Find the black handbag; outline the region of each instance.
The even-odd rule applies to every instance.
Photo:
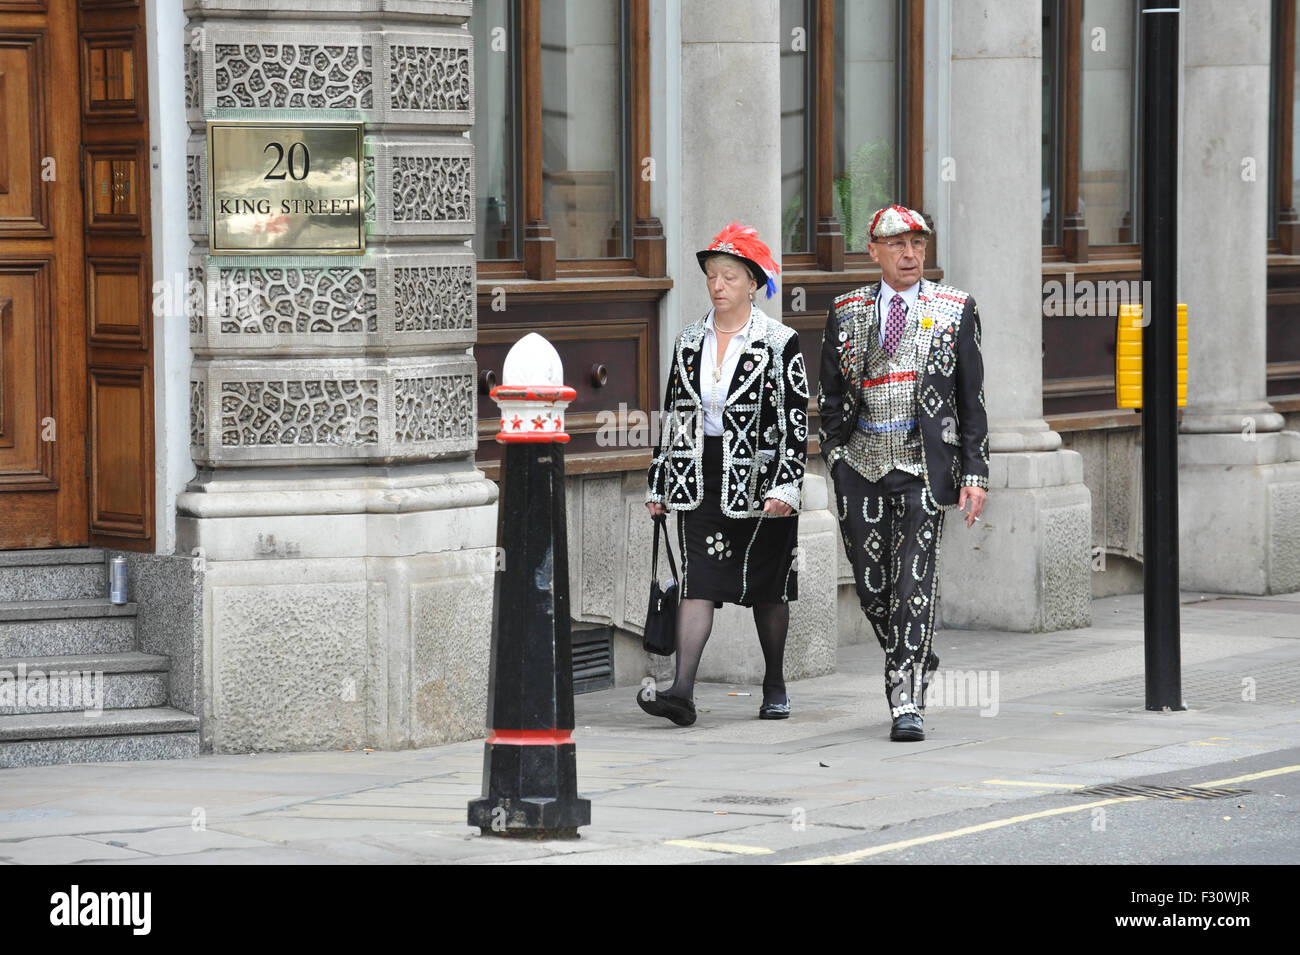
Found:
[[[655,532],[652,563],[652,575],[649,604],[644,628],[643,647],[648,652],[660,655],[670,655],[675,651],[678,599],[677,570],[672,553],[666,523],[666,514],[654,515]],[[667,585],[661,588],[659,581],[658,568],[659,540],[661,531],[664,538],[664,546],[672,576]]]

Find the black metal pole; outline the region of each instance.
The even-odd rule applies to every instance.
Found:
[[[1142,362],[1143,379],[1142,420],[1143,450],[1146,709],[1153,710],[1184,710],[1181,689],[1178,521],[1176,306],[1179,67],[1179,9],[1176,1],[1144,3],[1141,22],[1142,136],[1142,276],[1145,290]]]

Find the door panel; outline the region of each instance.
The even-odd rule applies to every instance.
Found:
[[[77,13],[73,0],[21,3],[0,1],[0,174],[0,549],[87,544],[89,531],[85,489],[85,424],[86,370],[81,123],[80,87],[69,79],[80,74]]]
[[[149,291],[152,285],[149,227],[149,163],[143,10],[141,4],[80,2],[81,83],[77,108],[81,116],[85,189],[86,325],[88,348],[89,510],[91,543],[148,550],[153,542],[154,447],[150,331],[153,318]]]
[[[150,389],[142,370],[91,367],[90,372],[90,420],[95,423],[91,436],[91,533],[130,537],[146,537],[152,526],[150,500],[143,491],[150,485],[146,475],[141,473],[145,457],[144,426],[149,419]]]
[[[0,484],[9,489],[52,489],[55,485],[49,441],[41,441],[41,421],[53,422],[52,389],[49,373],[52,366],[49,335],[48,262],[0,264]]]
[[[39,148],[43,142],[42,117],[47,115],[42,80],[45,37],[41,34],[0,34],[0,128],[5,132],[0,144],[0,235],[49,235],[40,174],[42,155]]]

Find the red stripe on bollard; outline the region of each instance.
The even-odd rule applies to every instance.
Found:
[[[497,435],[496,441],[503,444],[518,443],[569,443],[570,436],[567,432],[532,433],[509,434],[502,432]]]
[[[486,741],[490,744],[523,745],[568,745],[574,743],[571,734],[571,730],[555,729],[544,729],[542,730],[493,730],[492,734]]]

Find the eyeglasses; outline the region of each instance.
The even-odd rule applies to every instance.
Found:
[[[928,239],[922,235],[909,239],[901,239],[895,238],[877,241],[877,244],[882,246],[894,254],[900,254],[909,248],[915,253],[923,253],[927,247]]]

